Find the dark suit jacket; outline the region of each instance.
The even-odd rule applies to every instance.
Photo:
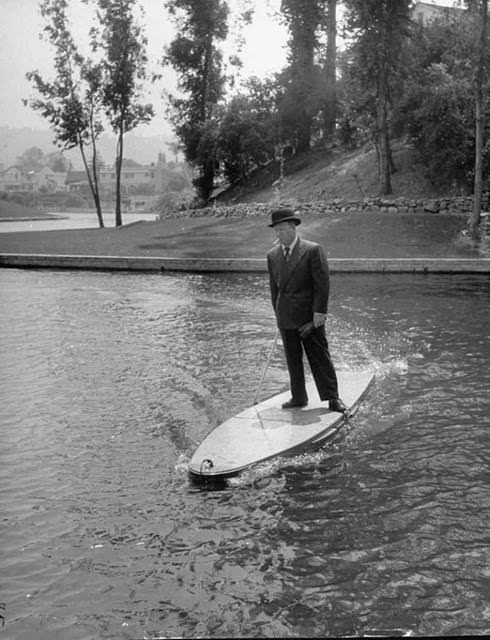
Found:
[[[270,284],[272,303],[276,316],[278,329],[295,329],[312,320],[314,312],[326,314],[328,306],[329,288],[329,275],[327,259],[321,245],[299,238],[297,243],[288,262],[286,261],[280,244],[272,249],[267,254],[267,261],[270,279]]]

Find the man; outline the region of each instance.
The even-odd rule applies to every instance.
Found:
[[[281,333],[290,379],[291,399],[282,405],[283,410],[306,406],[308,402],[303,363],[303,348],[306,353],[320,399],[328,402],[331,410],[349,415],[348,409],[338,396],[338,386],[336,374],[330,355],[324,327],[327,313],[329,290],[329,274],[326,256],[320,245],[297,237],[296,228],[301,222],[292,209],[286,208],[279,208],[272,211],[270,227],[274,229],[279,243],[267,253],[272,304],[276,315],[278,327]]]

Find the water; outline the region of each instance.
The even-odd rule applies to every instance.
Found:
[[[95,212],[88,213],[60,213],[54,214],[61,217],[55,219],[33,220],[8,221],[0,219],[0,233],[8,232],[29,231],[42,231],[53,230],[74,229],[99,228],[97,216]],[[122,213],[122,220],[124,225],[130,224],[141,220],[146,221],[154,221],[156,217],[156,213]],[[107,227],[114,227],[114,213],[103,213],[104,223]]]
[[[333,442],[314,454],[270,463],[233,481],[223,491],[201,491],[189,484],[185,466],[196,446],[215,425],[251,403],[274,336],[265,275],[163,275],[4,270],[0,272],[1,322],[0,411],[1,614],[5,619],[0,638],[84,640],[180,637],[315,637],[353,635],[446,635],[490,633],[489,434],[490,389],[488,323],[490,288],[487,276],[333,275],[328,327],[332,354],[339,368],[375,366],[378,378],[357,415]],[[285,389],[287,377],[280,347],[274,355],[264,383],[262,398]]]

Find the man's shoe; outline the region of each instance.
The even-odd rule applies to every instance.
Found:
[[[290,400],[282,404],[282,408],[284,409],[301,408],[307,406],[307,401],[301,402],[295,401],[294,399],[290,399]]]
[[[343,401],[338,398],[330,400],[329,401],[329,409],[336,412],[343,413],[346,417],[350,417],[350,412],[348,408],[343,402]]]

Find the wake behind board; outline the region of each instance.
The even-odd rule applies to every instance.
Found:
[[[298,454],[320,445],[333,436],[346,420],[345,415],[328,410],[328,403],[319,400],[314,381],[307,384],[309,403],[306,407],[286,410],[281,408],[282,403],[290,398],[289,391],[274,396],[235,415],[218,426],[205,438],[192,457],[189,466],[189,472],[192,478],[201,481],[222,479],[236,475],[251,466],[278,456],[288,456]],[[339,371],[337,375],[339,386],[339,395],[349,408],[352,415],[357,409],[361,399],[374,379],[374,371]]]

